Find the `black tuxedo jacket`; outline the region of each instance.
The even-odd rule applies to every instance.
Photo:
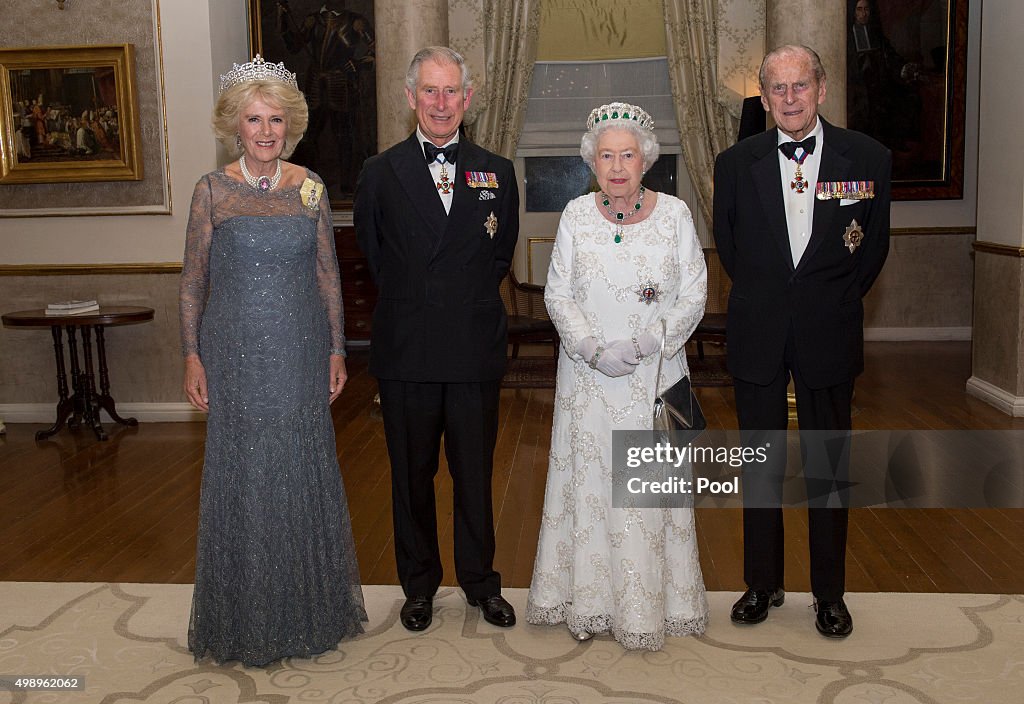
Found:
[[[882,144],[860,133],[835,127],[822,120],[824,129],[818,182],[874,181],[874,197],[842,205],[840,200],[814,200],[812,236],[800,261],[795,268],[791,256],[777,146],[777,128],[748,138],[719,154],[714,175],[714,235],[721,263],[733,282],[728,306],[727,349],[729,370],[736,378],[757,384],[768,384],[781,368],[788,335],[792,332],[798,369],[810,388],[824,388],[851,380],[863,370],[863,298],[875,280],[889,251],[891,154]],[[863,241],[851,252],[843,238],[855,220],[863,231]],[[815,199],[813,190],[803,195]]]
[[[460,138],[451,210],[447,216],[414,132],[410,138],[365,161],[357,186],[354,207],[354,222],[360,247],[367,258],[379,292],[373,319],[370,372],[379,378],[419,382],[464,382],[496,380],[504,375],[507,345],[507,316],[498,288],[509,269],[518,237],[519,203],[518,187],[512,162]],[[484,172],[496,175],[497,187],[468,186],[466,172]]]

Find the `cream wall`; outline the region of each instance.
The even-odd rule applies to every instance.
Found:
[[[982,150],[985,161],[985,172],[991,177],[986,182],[983,202],[993,207],[984,207],[978,215],[978,239],[1016,247],[1024,247],[1024,214],[1022,210],[1024,189],[1024,131],[1019,127],[1024,111],[1024,91],[1020,90],[1020,68],[1024,63],[1019,31],[1024,24],[1024,4],[1016,0],[990,0],[985,9],[984,31],[985,74],[981,76],[981,105],[991,137],[983,141]]]
[[[988,176],[978,199],[978,249],[976,253],[975,330],[971,377],[967,383],[967,391],[1013,416],[1024,416],[1024,164],[1020,161],[1024,148],[1024,135],[1019,127],[1020,116],[1024,110],[1024,92],[1019,77],[1022,55],[1018,34],[1024,20],[1024,5],[1017,0],[989,0],[984,7],[981,88],[981,127],[980,160]]]

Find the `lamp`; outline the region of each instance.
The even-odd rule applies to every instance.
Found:
[[[741,114],[737,141],[741,141],[747,137],[766,131],[766,114],[761,103],[760,96],[753,96],[749,97],[745,97],[742,104]]]

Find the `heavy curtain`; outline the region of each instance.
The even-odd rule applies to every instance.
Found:
[[[483,0],[483,25],[486,78],[485,95],[475,97],[480,108],[470,129],[473,141],[485,148],[508,158],[514,158],[519,135],[522,129],[537,50],[537,42],[540,19],[540,0],[520,0],[514,3],[503,0]]]
[[[717,154],[735,142],[738,122],[719,100],[717,74],[718,54],[716,0],[664,0],[664,12],[669,74],[684,159],[697,193],[700,210],[707,223],[712,223],[713,172],[714,161]]]

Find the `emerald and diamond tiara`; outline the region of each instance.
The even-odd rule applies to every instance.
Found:
[[[620,102],[613,102],[594,109],[590,114],[587,120],[587,130],[593,130],[596,125],[612,120],[622,120],[635,122],[642,128],[653,131],[654,121],[650,114],[639,106]]]

